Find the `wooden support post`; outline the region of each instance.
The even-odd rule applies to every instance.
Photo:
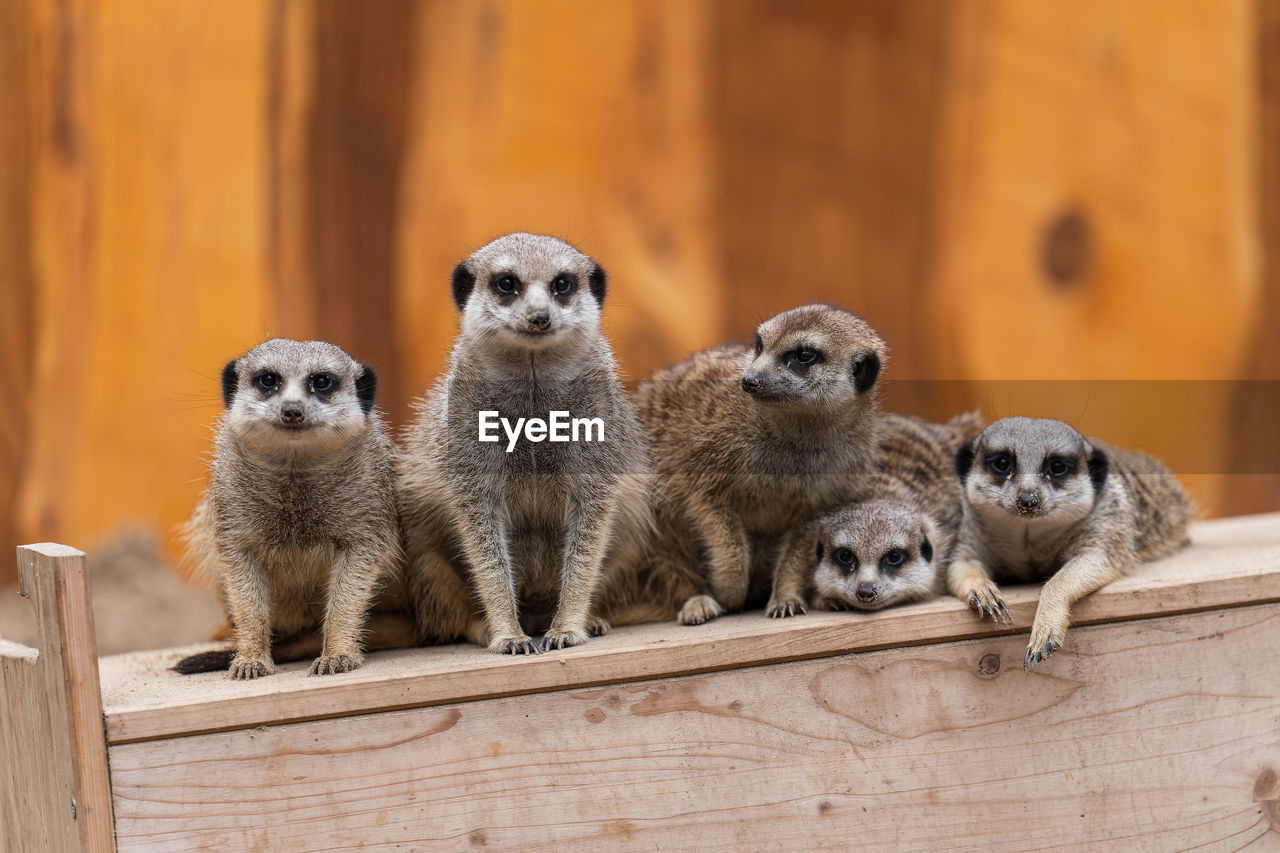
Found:
[[[19,592],[35,606],[40,638],[36,650],[0,639],[0,764],[6,771],[0,779],[0,849],[6,853],[21,851],[111,851],[115,849],[96,645],[83,552],[66,546],[48,543],[18,547]]]

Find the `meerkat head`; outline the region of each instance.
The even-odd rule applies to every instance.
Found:
[[[762,323],[758,328],[752,353],[741,381],[743,390],[759,403],[779,407],[836,410],[872,395],[888,351],[884,342],[866,322],[852,313],[826,305],[807,305],[778,314]]]
[[[1092,447],[1080,433],[1063,421],[1041,418],[1011,417],[994,422],[958,450],[956,464],[968,505],[981,516],[992,519],[1013,516],[1030,523],[1057,526],[1076,522],[1089,514],[1106,481],[1109,463],[1104,453]]]
[[[814,597],[834,609],[878,610],[892,605],[925,598],[934,593],[938,570],[934,545],[938,540],[932,521],[913,507],[891,500],[873,500],[842,508],[823,519],[816,548],[817,564],[813,577]]]
[[[227,409],[223,427],[250,446],[265,451],[319,452],[344,445],[364,431],[370,423],[377,383],[375,372],[332,344],[319,341],[301,341],[279,338],[265,341],[226,365],[222,374],[223,399]]]
[[[454,268],[452,279],[453,297],[462,314],[463,334],[485,336],[487,343],[500,349],[539,349],[569,345],[597,337],[606,286],[606,272],[597,262],[557,237],[512,232],[478,249]]]

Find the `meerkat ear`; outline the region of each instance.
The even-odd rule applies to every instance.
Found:
[[[864,393],[875,385],[881,368],[881,362],[879,356],[872,351],[855,355],[851,365],[851,384],[857,393]]]
[[[822,561],[824,553],[824,548],[822,540],[820,535],[817,543],[816,550],[816,557],[819,563]]]
[[[232,360],[226,364],[222,372],[221,378],[222,388],[222,397],[226,408],[231,408],[237,389],[238,381],[237,360]]]
[[[921,552],[922,557],[928,562],[933,562],[934,550],[926,532],[922,531]]]
[[[603,267],[598,264],[593,262],[588,278],[589,288],[596,300],[598,304],[603,305],[607,287],[607,274]]]
[[[974,440],[969,440],[958,449],[955,460],[957,476],[962,483],[966,480],[972,465],[975,454]]]
[[[356,378],[356,395],[363,412],[368,413],[374,405],[377,385],[377,379],[375,371],[367,365],[361,365],[361,369]]]
[[[459,310],[463,310],[476,282],[476,275],[467,265],[465,261],[458,264],[452,272],[452,294],[456,305]]]
[[[1095,492],[1100,492],[1104,486],[1109,472],[1109,462],[1105,453],[1101,450],[1093,449],[1090,453],[1088,459],[1088,470]]]

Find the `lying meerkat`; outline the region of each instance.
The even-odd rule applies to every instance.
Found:
[[[250,679],[273,673],[272,640],[294,640],[320,629],[320,646],[311,674],[339,673],[357,668],[363,660],[361,639],[370,602],[379,587],[396,577],[401,553],[394,491],[393,448],[375,403],[376,375],[337,347],[324,342],[271,339],[226,365],[221,376],[225,412],[219,424],[209,485],[186,528],[189,556],[212,578],[224,603],[235,644],[234,654],[212,653],[185,660],[176,667],[181,673],[227,668],[232,679]]]
[[[908,415],[884,414],[880,434],[880,461],[875,472],[866,478],[863,493],[867,498],[835,510],[820,521],[815,557],[807,577],[815,608],[830,610],[877,610],[901,603],[926,598],[945,591],[945,574],[962,519],[962,493],[955,472],[955,453],[982,430],[984,424],[978,412],[970,412],[943,423],[931,423]],[[781,609],[769,612],[772,617],[793,615]]]
[[[1073,602],[1129,572],[1136,564],[1168,555],[1188,543],[1187,528],[1193,512],[1189,500],[1176,476],[1159,462],[1139,452],[1112,448],[1088,439],[1060,420],[1014,417],[996,421],[957,453],[956,466],[964,494],[963,521],[947,579],[948,590],[985,616],[1006,621],[1009,616],[993,579],[1016,582],[1045,580],[1023,665],[1029,669],[1062,646]]]
[[[648,523],[649,467],[637,417],[623,390],[612,351],[599,326],[607,274],[596,261],[555,237],[517,233],[503,236],[476,251],[453,270],[453,295],[463,317],[446,376],[421,400],[418,418],[408,433],[400,471],[400,513],[408,557],[408,585],[422,641],[449,641],[461,637],[502,653],[527,654],[579,644],[609,628],[593,607],[602,578],[617,563],[605,560],[607,552],[642,546]],[[598,431],[560,442],[550,432],[559,414],[574,421],[598,422]],[[510,423],[523,424],[523,439],[510,429]],[[539,643],[528,635],[546,631]],[[507,435],[495,434],[500,420]]]
[[[877,460],[877,382],[886,357],[886,345],[864,320],[846,311],[825,305],[807,305],[777,315],[760,324],[753,347],[730,345],[705,351],[660,372],[639,388],[640,413],[650,439],[659,490],[655,500],[659,532],[642,582],[651,600],[670,603],[682,625],[699,624],[768,596],[770,611],[804,612],[803,585],[789,582],[808,568],[814,533],[819,516],[852,499]]]

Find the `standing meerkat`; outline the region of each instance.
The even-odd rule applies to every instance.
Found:
[[[863,319],[842,309],[815,303],[778,314],[759,325],[754,346],[729,345],[695,354],[685,361],[657,373],[639,389],[641,415],[649,436],[659,488],[657,516],[659,535],[643,582],[651,598],[670,600],[682,625],[699,624],[768,596],[769,612],[804,612],[802,580],[809,556],[818,517],[854,497],[862,481],[874,468],[877,456],[877,382],[886,357],[885,343]]]
[[[1044,581],[1023,666],[1029,669],[1061,647],[1069,622],[1071,605],[1085,595],[1124,575],[1140,562],[1166,556],[1187,543],[1187,529],[1193,510],[1178,478],[1161,463],[1142,453],[1109,447],[1086,438],[1063,421],[1012,416],[995,422],[957,453],[956,466],[965,497],[962,526],[947,580],[948,590],[983,615],[1007,622],[1008,614],[993,578],[1015,582]]]
[[[463,317],[446,375],[419,403],[417,419],[408,432],[400,473],[400,511],[408,558],[408,588],[423,641],[449,641],[462,637],[501,653],[528,654],[580,644],[610,627],[592,608],[602,576],[616,563],[606,553],[641,546],[647,519],[648,464],[639,424],[622,388],[612,351],[599,326],[607,278],[601,265],[566,242],[549,236],[515,233],[494,240],[457,265],[452,276],[453,297]],[[528,635],[546,631],[539,643]],[[556,419],[565,430],[556,438]]]
[[[375,403],[375,372],[330,343],[272,338],[227,364],[221,376],[225,412],[219,424],[209,485],[186,528],[189,555],[211,577],[221,595],[236,646],[228,667],[231,679],[251,679],[273,673],[272,639],[294,638],[320,628],[322,645],[310,673],[329,674],[353,670],[363,662],[361,639],[371,599],[381,585],[394,577],[401,555],[394,491],[393,447]],[[202,670],[195,657],[178,665],[179,672]]]
[[[984,426],[980,414],[971,411],[940,424],[905,415],[884,414],[880,436],[880,460],[875,472],[866,478],[862,492],[866,499],[844,506],[822,518],[807,578],[815,607],[828,610],[875,610],[945,592],[945,574],[962,519],[962,493],[955,472],[955,455],[960,447],[978,435]],[[791,613],[781,612],[770,615],[787,616]]]

